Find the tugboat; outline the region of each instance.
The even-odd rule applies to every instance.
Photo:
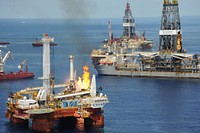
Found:
[[[2,56],[2,52],[0,49],[0,81],[12,80],[21,79],[33,78],[34,76],[35,75],[31,72],[28,72],[28,68],[26,65],[26,71],[23,71],[23,66],[27,61],[28,60],[23,61],[18,67],[20,70],[17,72],[13,72],[5,73],[4,70],[4,65],[6,61],[9,58],[7,57],[11,57],[12,60],[13,58],[13,57],[10,51],[9,50],[3,58]]]
[[[28,124],[29,121],[32,121],[32,129],[36,131],[49,132],[53,131],[53,126],[56,121],[62,122],[65,121],[66,126],[70,124],[75,123],[82,124],[78,126],[94,126],[103,127],[104,123],[103,108],[105,104],[109,102],[107,96],[102,93],[97,93],[96,88],[96,84],[95,75],[93,75],[91,83],[90,81],[88,67],[84,66],[84,72],[82,78],[79,78],[78,83],[74,77],[74,64],[73,62],[74,58],[71,54],[69,57],[70,63],[70,79],[68,83],[54,85],[54,76],[50,76],[50,53],[49,44],[52,40],[52,38],[49,38],[46,33],[42,39],[44,43],[43,46],[43,78],[39,78],[43,80],[43,87],[27,88],[22,90],[15,93],[10,94],[7,102],[6,117],[10,119],[10,121],[16,124]],[[55,93],[55,88],[60,88],[61,93]]]
[[[38,40],[38,38],[36,38],[36,39],[32,44],[33,47],[42,47],[43,45],[43,44],[42,40]],[[50,44],[50,46],[54,46],[59,45],[53,41],[51,41]],[[53,39],[54,41],[54,38]]]

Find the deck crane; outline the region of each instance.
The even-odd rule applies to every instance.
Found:
[[[109,42],[111,45],[113,38],[113,33],[111,27],[110,20],[108,20],[108,28],[109,38]]]
[[[27,63],[28,60],[25,60],[18,65],[18,69],[20,69],[20,71],[23,71],[23,66],[26,62]],[[28,71],[27,64],[26,66],[26,73]]]
[[[11,55],[11,51],[8,51],[3,58],[2,53],[2,52],[0,49],[0,73],[3,73],[4,71],[4,67],[6,60],[7,62],[8,57],[10,57],[13,61],[14,58],[12,54]]]

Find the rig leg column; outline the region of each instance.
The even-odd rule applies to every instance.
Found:
[[[100,115],[93,115],[89,117],[91,118],[86,118],[85,120],[85,124],[84,122],[85,126],[88,126],[99,127],[103,127],[104,125],[104,117],[101,113]]]
[[[102,127],[104,126],[104,116],[102,115],[94,115],[93,117],[92,115],[93,122],[93,126]]]
[[[10,121],[15,124],[19,124],[28,125],[28,119],[24,120],[19,118],[13,117],[12,118],[11,116]]]
[[[33,118],[32,123],[32,129],[36,131],[49,132],[51,132],[53,127],[53,124],[54,120],[53,119],[45,118]]]
[[[79,124],[84,124],[84,118],[80,118],[82,117],[76,119],[78,125]]]
[[[78,130],[83,131],[84,129],[84,125],[85,121],[84,123],[84,118],[79,117],[81,118],[76,118],[76,125],[77,129],[80,129]]]

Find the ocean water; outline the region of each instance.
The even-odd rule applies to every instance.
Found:
[[[42,74],[42,47],[32,47],[32,42],[37,38],[41,38],[43,33],[48,33],[50,37],[55,37],[55,41],[59,44],[55,47],[51,47],[52,55],[54,55],[52,68],[54,68],[56,83],[62,83],[67,81],[69,76],[69,54],[75,55],[75,65],[77,76],[82,76],[82,65],[88,65],[92,74],[96,74],[97,78],[97,86],[103,86],[103,91],[109,98],[110,103],[106,105],[104,109],[105,123],[104,128],[80,129],[78,127],[69,129],[54,129],[53,132],[61,132],[80,133],[84,132],[107,133],[189,133],[200,133],[200,80],[193,80],[141,78],[102,76],[98,76],[96,71],[91,64],[90,54],[93,48],[99,48],[102,40],[108,38],[107,27],[107,19],[66,20],[58,20],[12,19],[0,19],[0,41],[6,41],[12,43],[5,48],[0,47],[4,54],[10,49],[14,57],[13,62],[9,57],[4,68],[6,72],[13,71],[18,71],[17,67],[24,59],[28,59],[28,67],[30,71],[35,73],[35,78],[26,80],[8,81],[0,82],[0,132],[5,133],[22,133],[33,132],[30,127],[26,128],[16,125],[12,125],[5,116],[6,102],[9,92],[15,92],[28,87],[42,86],[42,81],[38,79]],[[183,47],[190,53],[200,53],[200,17],[181,17],[183,37]],[[160,18],[136,18],[136,30],[141,33],[146,30],[146,37],[155,41],[156,45],[153,50],[158,50],[158,35],[160,23]],[[122,34],[121,19],[111,19],[111,26],[115,37],[118,37]]]

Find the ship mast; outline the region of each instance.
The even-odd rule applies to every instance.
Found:
[[[178,0],[171,0],[173,1],[168,0],[164,0],[163,7],[163,9],[161,18],[161,22],[159,34],[159,50],[161,51],[165,50],[163,51],[177,52],[181,53],[182,51],[182,35],[180,19],[179,13]]]
[[[125,14],[123,18],[123,36],[130,37],[134,35],[135,33],[135,21],[132,14],[130,7],[129,1],[127,1],[125,12]]]
[[[73,83],[74,83],[74,62],[73,64],[74,59],[73,55],[71,55],[69,56],[70,62],[70,82]]]
[[[75,85],[75,80],[74,67],[74,56],[73,55],[69,55],[69,59],[70,63],[69,61],[70,65],[70,84],[69,88],[70,86],[70,91],[75,91],[76,90]]]

